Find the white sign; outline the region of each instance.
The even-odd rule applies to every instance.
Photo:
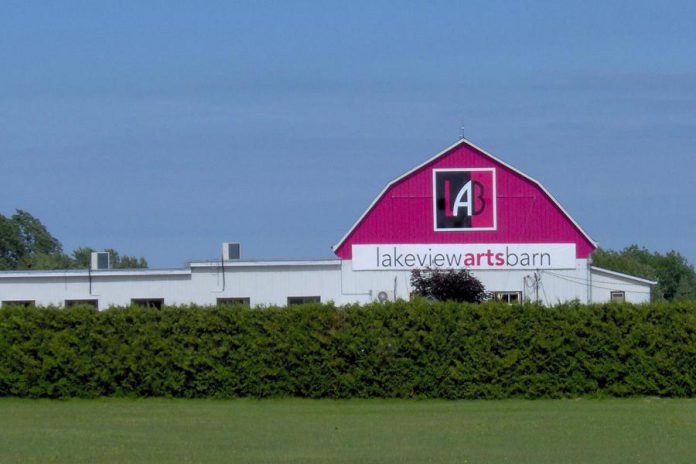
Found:
[[[402,244],[352,245],[352,270],[402,270],[432,268],[449,269],[576,269],[576,247],[574,243],[550,244]]]

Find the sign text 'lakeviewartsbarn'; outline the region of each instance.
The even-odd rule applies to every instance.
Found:
[[[576,253],[575,244],[563,243],[547,244],[406,244],[352,245],[352,270],[404,270],[429,268],[452,269],[574,269],[576,265]]]

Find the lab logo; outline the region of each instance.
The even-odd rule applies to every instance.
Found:
[[[495,168],[472,168],[470,169],[433,169],[434,231],[455,231],[496,230],[496,211]]]

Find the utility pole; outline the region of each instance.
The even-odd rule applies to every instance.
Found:
[[[532,277],[532,284],[534,289],[535,295],[535,303],[539,304],[539,288],[541,284],[541,276],[539,272],[535,271]]]

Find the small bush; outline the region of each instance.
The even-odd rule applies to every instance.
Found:
[[[414,293],[427,298],[439,301],[450,301],[474,303],[479,303],[488,298],[483,284],[466,269],[454,270],[429,269],[425,270],[416,269],[411,272],[411,284],[414,289]]]

